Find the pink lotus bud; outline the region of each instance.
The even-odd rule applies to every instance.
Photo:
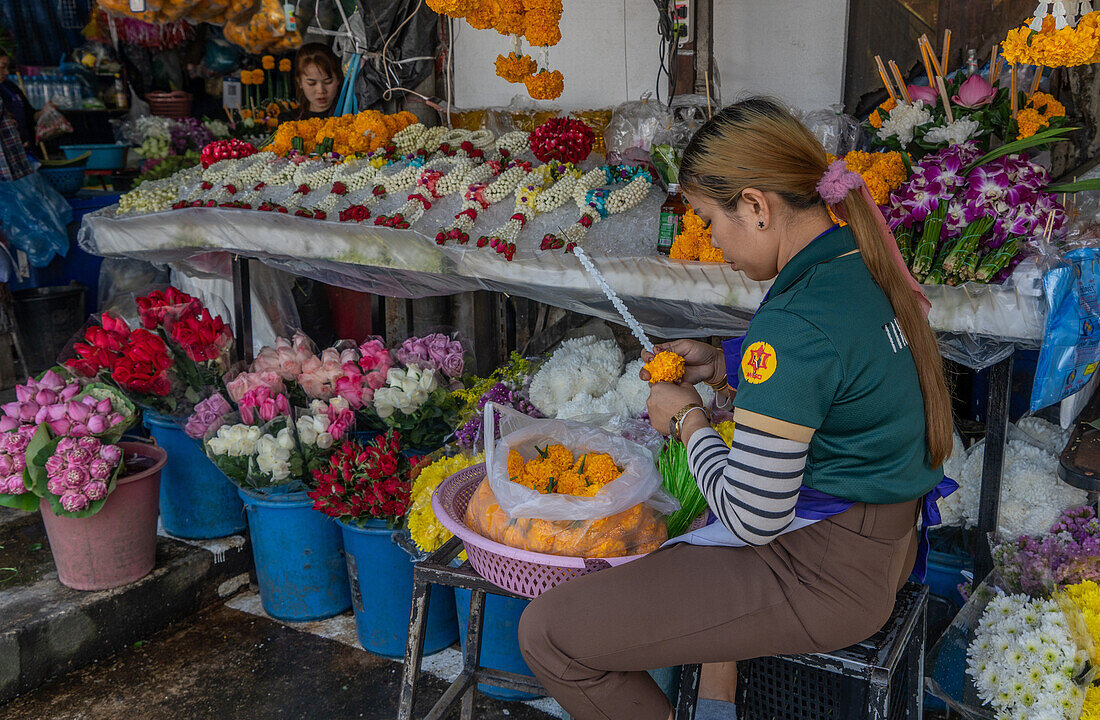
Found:
[[[43,407],[38,409],[33,418],[28,421],[36,425],[39,425],[47,422],[50,420],[48,407]]]
[[[59,403],[47,407],[47,421],[59,420],[67,417],[68,413],[68,405]]]
[[[14,430],[19,427],[19,421],[15,418],[4,416],[0,418],[0,432],[8,432]]]
[[[94,501],[105,499],[108,493],[106,483],[99,481],[92,481],[85,486],[84,491],[89,500]]]
[[[68,490],[61,478],[50,478],[47,483],[47,489],[51,494],[59,496],[63,494]]]
[[[78,402],[93,409],[98,402],[98,400],[92,396],[86,396]]]
[[[913,102],[923,101],[926,106],[933,108],[938,104],[939,98],[938,90],[925,86],[908,85],[908,92]]]
[[[95,411],[102,414],[110,414],[114,409],[110,398],[104,398],[98,402],[95,407]]]
[[[90,432],[88,424],[80,421],[72,422],[69,432],[69,435],[76,438],[82,438],[88,436]]]
[[[28,402],[20,405],[18,413],[19,419],[24,422],[35,422],[35,424],[41,424],[42,420],[36,420],[37,414],[39,413],[40,409],[38,405],[32,402]]]
[[[52,370],[48,370],[39,382],[39,386],[52,390],[60,390],[65,387],[66,382],[62,377]]]
[[[99,454],[101,458],[105,460],[113,466],[117,465],[122,459],[122,450],[116,445],[104,445],[101,449]]]
[[[87,424],[87,428],[90,433],[96,435],[106,432],[110,427],[106,417],[102,415],[93,415],[88,418]]]
[[[80,492],[71,492],[62,496],[60,501],[63,509],[68,512],[78,512],[86,509],[89,504],[89,498]]]
[[[41,389],[36,394],[34,400],[38,405],[51,405],[57,402],[59,398],[58,393],[54,391],[46,389]]]
[[[114,412],[108,415],[106,419],[108,427],[114,427],[121,424],[125,421],[125,416],[118,412]]]
[[[92,410],[86,404],[70,401],[67,406],[68,417],[75,422],[81,422],[87,420]]]
[[[75,384],[71,384],[62,389],[60,395],[60,399],[67,402],[79,394],[81,390],[79,385]]]
[[[13,465],[12,458],[9,454],[4,453],[0,455],[0,475],[7,475],[11,473]]]
[[[56,435],[67,435],[72,423],[67,418],[62,418],[62,419],[50,421],[48,424],[49,429]]]
[[[93,480],[103,480],[108,479],[113,469],[113,468],[109,463],[101,458],[97,458],[91,462],[90,469],[90,473]]]
[[[59,441],[56,452],[63,455],[73,450],[77,445],[77,440],[70,438],[64,438]]]
[[[48,475],[55,476],[61,473],[67,465],[65,461],[59,454],[54,454],[47,460],[45,465]]]
[[[20,402],[26,402],[31,400],[36,391],[27,385],[17,385],[15,389],[17,401]]]
[[[90,480],[90,473],[87,467],[83,465],[74,465],[70,464],[64,472],[63,477],[66,485],[71,488],[81,488]]]

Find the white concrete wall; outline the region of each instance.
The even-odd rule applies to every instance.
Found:
[[[715,44],[724,101],[729,102],[745,91],[768,92],[804,109],[819,109],[842,100],[848,0],[715,0]],[[551,66],[565,74],[566,89],[558,104],[567,109],[605,107],[629,100],[655,88],[658,60],[657,12],[652,0],[565,0],[561,28],[564,39],[551,50]],[[455,97],[457,106],[465,108],[506,105],[519,93],[526,94],[521,86],[510,84],[495,75],[495,56],[511,51],[511,41],[491,30],[479,31],[457,20],[454,24]]]

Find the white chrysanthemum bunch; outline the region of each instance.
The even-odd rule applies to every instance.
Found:
[[[973,678],[979,697],[997,711],[997,717],[1007,720],[1072,720],[1080,715],[1085,693],[1073,680],[1087,657],[1074,640],[1065,616],[1055,600],[1030,599],[1025,595],[1001,595],[992,600],[985,609],[967,653],[967,673]]]
[[[907,147],[913,140],[916,128],[931,122],[932,114],[922,101],[918,100],[912,104],[901,103],[889,113],[889,117],[878,131],[878,135],[881,140],[887,140],[891,137],[896,137],[903,148]]]
[[[612,390],[622,375],[624,358],[621,350],[614,340],[601,340],[592,335],[566,341],[552,354],[532,380],[529,393],[532,402],[546,417],[557,417],[561,407],[575,398],[582,399],[585,394],[590,398],[598,398]]]
[[[981,124],[977,121],[969,118],[960,118],[951,123],[931,129],[925,134],[924,139],[927,143],[954,145],[966,142],[975,136],[979,130]]]

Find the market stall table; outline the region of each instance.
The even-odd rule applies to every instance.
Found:
[[[187,273],[210,273],[224,266],[226,252],[233,257],[236,330],[240,348],[251,348],[249,289],[248,259],[329,284],[394,297],[417,298],[480,290],[503,292],[617,322],[618,313],[574,256],[554,251],[520,254],[510,263],[491,250],[452,244],[441,246],[421,232],[373,225],[310,219],[279,213],[223,208],[186,208],[144,215],[118,216],[114,207],[86,216],[80,234],[80,246],[94,254],[169,263]],[[1014,285],[926,286],[933,307],[929,319],[944,344],[947,355],[975,368],[994,363],[990,373],[986,438],[979,531],[982,542],[976,566],[978,580],[987,574],[992,563],[986,536],[996,528],[1011,384],[1011,350],[1017,345],[1038,346],[1044,330],[1045,308],[1037,271],[1018,273]],[[651,209],[643,205],[635,213],[613,216],[599,225],[585,245],[612,287],[616,288],[650,335],[667,338],[743,334],[770,284],[749,279],[725,264],[672,261],[662,257],[614,255],[615,233],[635,233],[648,226],[637,217]]]

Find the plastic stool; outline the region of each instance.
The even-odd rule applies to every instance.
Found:
[[[480,656],[486,593],[516,598],[520,596],[504,590],[481,577],[466,563],[457,568],[449,566],[463,548],[461,540],[454,538],[415,567],[413,597],[397,720],[411,720],[422,661],[430,585],[434,584],[469,589],[471,593],[467,639],[463,660],[463,669],[427,714],[423,720],[440,720],[447,715],[461,699],[461,720],[472,720],[478,683],[539,695],[548,694],[535,677],[481,667]],[[675,713],[676,720],[693,720],[701,671],[701,665],[684,665],[681,670]]]

